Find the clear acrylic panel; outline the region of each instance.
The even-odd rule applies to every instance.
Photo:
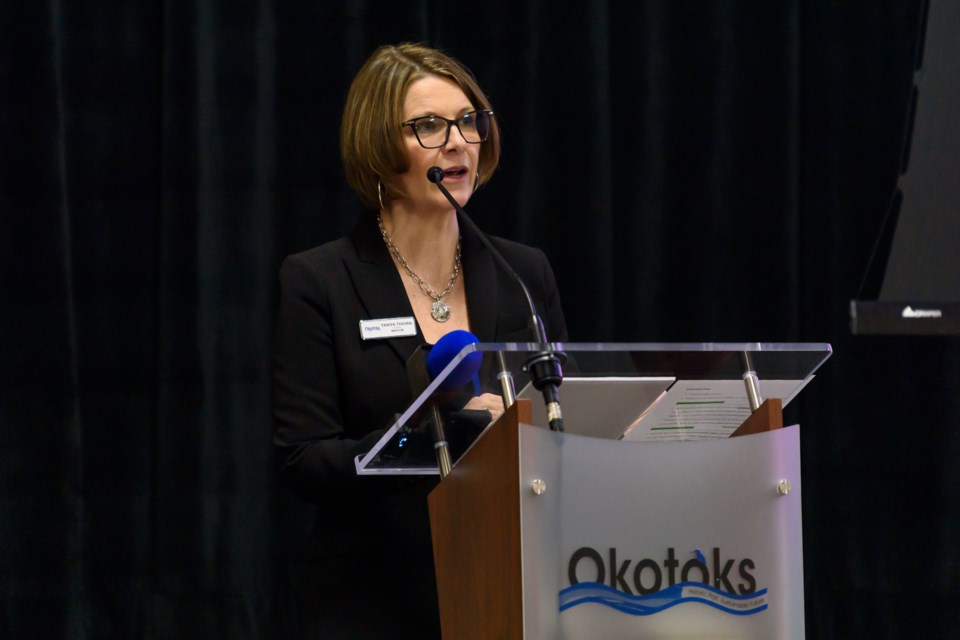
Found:
[[[466,346],[431,382],[424,381],[424,390],[399,417],[370,451],[355,460],[358,474],[438,474],[431,424],[438,419],[442,422],[454,465],[490,424],[492,416],[489,412],[464,409],[470,399],[485,393],[501,395],[505,378],[511,380],[513,389],[520,394],[531,381],[525,364],[544,350],[544,345],[532,343],[477,343]],[[662,384],[664,389],[678,389],[687,381],[728,381],[728,387],[743,379],[745,372],[745,356],[760,383],[761,393],[766,383],[772,390],[768,397],[779,397],[786,403],[802,389],[832,353],[830,345],[823,343],[551,343],[547,348],[562,355],[564,379],[581,381],[639,379],[645,383]],[[590,394],[572,394],[565,401],[565,391],[562,383],[559,389],[559,400],[565,416],[595,410],[597,406],[578,406],[590,402]],[[578,434],[610,438],[610,434],[589,433],[590,426],[571,424]],[[651,398],[643,397],[642,402],[649,405],[661,397],[654,394]],[[651,407],[637,405],[638,414]],[[650,384],[635,387],[650,390]]]

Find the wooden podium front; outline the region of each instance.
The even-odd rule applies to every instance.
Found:
[[[531,408],[528,400],[519,400],[492,425],[428,497],[443,637],[462,639],[523,639],[523,609],[519,469],[519,424],[531,422]]]

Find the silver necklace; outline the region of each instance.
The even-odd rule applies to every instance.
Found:
[[[453,290],[461,269],[461,238],[458,238],[453,269],[449,280],[444,290],[438,293],[410,267],[397,248],[388,234],[383,224],[381,216],[378,212],[377,221],[382,237],[389,251],[408,274],[418,285],[420,289],[434,301],[431,307],[431,316],[436,322],[444,323],[449,319],[451,312],[450,308],[442,299]]]

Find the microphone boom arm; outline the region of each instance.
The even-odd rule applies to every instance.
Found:
[[[548,342],[544,325],[538,314],[529,290],[523,281],[461,206],[442,184],[444,174],[440,167],[434,166],[427,170],[427,179],[434,183],[445,197],[459,214],[461,219],[479,238],[498,264],[520,287],[525,297],[531,314],[530,327],[536,341],[542,349],[528,359],[525,364],[535,388],[541,391],[544,398],[549,426],[553,431],[563,431],[563,419],[558,397],[558,388],[562,381],[561,360]]]

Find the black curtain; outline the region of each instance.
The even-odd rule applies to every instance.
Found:
[[[284,493],[277,480],[271,444],[268,353],[279,262],[285,255],[340,236],[362,212],[342,178],[337,145],[339,115],[350,79],[376,45],[416,39],[444,48],[474,70],[503,123],[504,155],[499,175],[470,202],[471,213],[486,230],[544,248],[555,267],[574,341],[830,341],[836,353],[786,416],[802,424],[807,637],[948,637],[960,623],[960,348],[957,338],[851,337],[847,318],[897,179],[922,11],[921,0],[632,2],[437,2],[186,1],[125,3],[9,0],[0,8],[0,638],[290,638],[298,608],[299,550],[312,514]]]

